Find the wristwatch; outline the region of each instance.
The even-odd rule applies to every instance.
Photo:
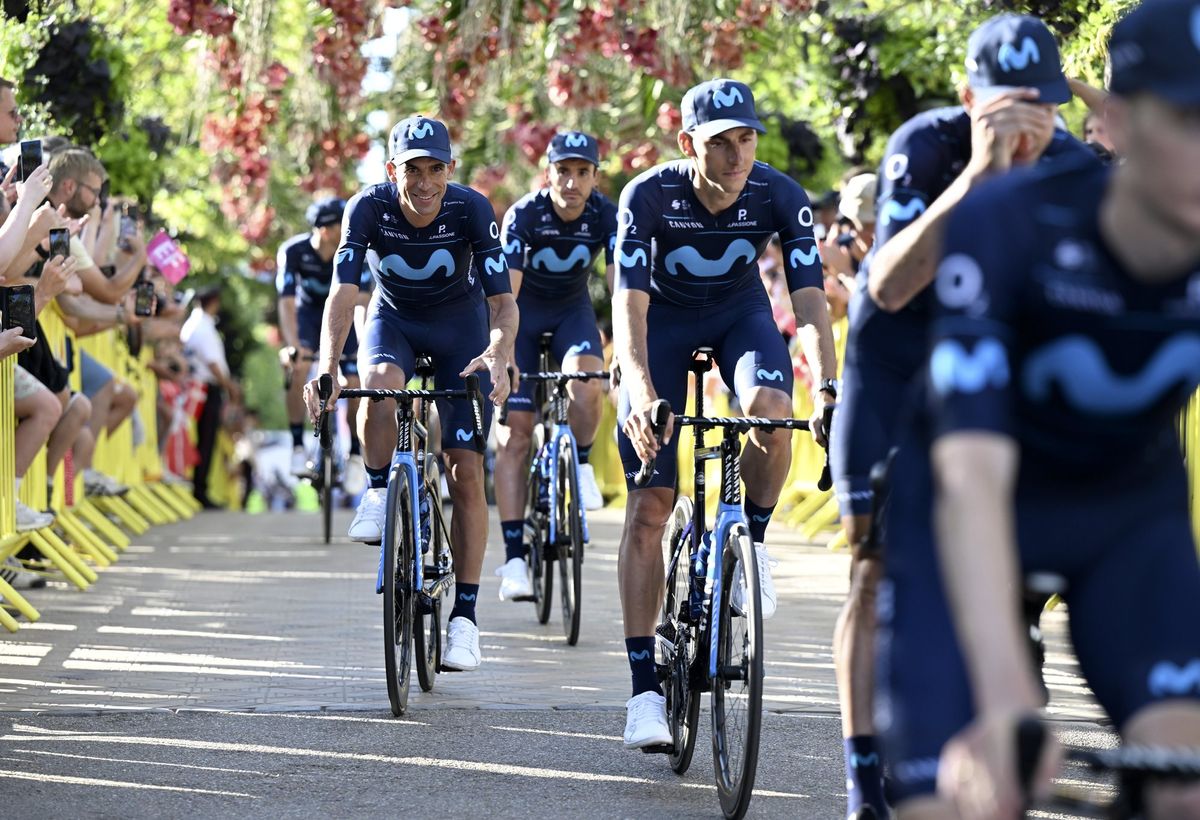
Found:
[[[839,380],[835,379],[825,379],[820,382],[820,384],[818,392],[828,394],[831,398],[836,399],[838,397],[840,386]]]

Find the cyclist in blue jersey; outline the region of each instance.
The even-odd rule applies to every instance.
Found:
[[[630,490],[620,552],[619,576],[628,656],[634,682],[624,740],[630,749],[672,742],[654,663],[654,635],[664,583],[662,537],[674,499],[676,445],[670,420],[661,445],[652,431],[652,404],[661,397],[679,411],[684,405],[690,356],[697,346],[713,347],[725,382],[735,390],[739,407],[746,415],[791,418],[793,371],[789,352],[777,327],[755,263],[773,236],[778,233],[799,334],[816,383],[813,433],[822,443],[821,410],[834,401],[836,361],[810,202],[799,184],[755,158],[758,134],[764,132],[748,85],[721,78],[689,89],[682,102],[683,128],[677,140],[685,159],[660,165],[633,179],[620,196],[616,255],[618,286],[613,303],[614,341],[621,374],[619,447]],[[750,524],[761,582],[763,618],[775,612],[775,595],[762,538],[790,467],[790,434],[757,430],[751,435],[741,461],[746,488],[745,511]],[[656,468],[646,489],[632,486],[642,461],[656,455]]]
[[[310,204],[305,215],[312,231],[294,236],[281,245],[277,254],[277,278],[279,325],[285,349],[286,366],[297,368],[299,373],[307,375],[310,361],[319,348],[322,315],[333,277],[333,258],[340,239],[340,227],[346,202],[338,198],[328,198]],[[310,475],[313,467],[308,463],[303,440],[305,408],[303,393],[304,378],[294,378],[286,394],[287,411],[293,446],[292,473],[298,475]],[[357,432],[352,430],[343,486],[352,494],[357,493],[366,482]],[[344,386],[358,387],[357,338],[352,327],[343,352],[340,368]],[[357,408],[357,400],[350,404],[350,417],[354,418]],[[359,300],[365,307],[367,294]],[[369,280],[370,272],[365,270],[365,278]]]
[[[1027,16],[1002,15],[985,22],[969,38],[967,60],[968,86],[961,91],[962,106],[925,111],[906,122],[890,137],[878,174],[875,246],[859,270],[858,285],[851,298],[841,400],[832,428],[831,458],[842,521],[853,550],[850,594],[839,618],[834,641],[848,787],[848,816],[884,816],[881,760],[872,720],[875,594],[881,572],[880,558],[866,550],[872,502],[868,474],[896,442],[898,419],[923,358],[928,326],[930,289],[946,218],[967,192],[993,175],[1046,158],[1090,154],[1087,148],[1053,124],[1057,105],[1071,98],[1053,36],[1041,21]]]
[[[481,386],[495,405],[504,402],[510,390],[507,369],[511,362],[518,314],[499,240],[500,234],[490,203],[479,192],[449,181],[455,165],[447,128],[440,121],[418,116],[400,121],[390,133],[386,183],[371,186],[350,199],[343,222],[343,237],[335,259],[336,283],[327,299],[318,372],[334,374],[360,287],[368,249],[379,253],[376,287],[368,312],[359,360],[366,389],[402,389],[413,372],[416,356],[429,355],[435,364],[435,385],[440,389],[462,389],[465,375],[481,370]],[[444,666],[463,671],[476,669],[481,661],[475,609],[487,536],[488,510],[485,496],[482,447],[473,439],[470,401],[439,402],[443,454],[454,513],[450,531],[456,581],[455,602],[449,621]],[[348,535],[355,541],[377,542],[382,538],[388,468],[395,448],[397,431],[393,401],[366,402],[358,418],[370,488],[363,496]],[[314,419],[319,407],[315,379],[306,386],[305,398]]]
[[[603,368],[602,346],[587,284],[599,256],[604,253],[606,282],[612,290],[612,254],[616,236],[616,206],[595,188],[600,158],[596,139],[580,132],[562,132],[551,140],[548,156],[548,186],[522,198],[506,213],[501,237],[522,318],[516,341],[516,364],[525,371],[536,369],[542,333],[553,332],[552,352],[564,371],[595,371]],[[506,550],[506,560],[496,573],[502,578],[498,596],[504,601],[532,595],[524,541],[524,514],[530,442],[533,426],[533,386],[526,384],[509,398],[507,424],[497,427],[496,498]],[[588,510],[604,506],[588,457],[599,425],[603,398],[599,381],[571,381],[569,418],[578,446],[581,499]]]
[[[1022,817],[1023,797],[1016,781],[1015,725],[1041,706],[1037,678],[1024,644],[1020,591],[1023,579],[1054,576],[1064,591],[1074,649],[1086,681],[1127,744],[1200,748],[1200,573],[1188,507],[1189,489],[1178,440],[1178,413],[1200,384],[1200,4],[1193,0],[1152,0],[1133,10],[1112,32],[1109,127],[1124,149],[1122,163],[1111,168],[1080,159],[1015,173],[973,191],[951,214],[937,277],[924,411],[906,432],[893,469],[885,585],[881,590],[881,722],[902,817]],[[1159,787],[1149,793],[1148,818],[1200,818],[1200,786]],[[1058,758],[1051,742],[1035,772],[1035,792],[1047,788]]]

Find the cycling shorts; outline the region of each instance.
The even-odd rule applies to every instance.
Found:
[[[564,302],[547,300],[522,290],[518,298],[520,324],[515,347],[516,363],[522,372],[537,371],[541,334],[548,332],[554,333],[550,355],[566,369],[570,359],[585,355],[595,356],[603,360],[603,351],[594,310],[586,291]],[[508,411],[533,412],[533,382],[522,382],[519,389],[508,401]]]
[[[323,318],[323,305],[306,304],[297,304],[296,312],[298,337],[300,346],[312,351],[315,356],[320,351],[320,341]],[[339,364],[342,374],[346,376],[358,376],[357,355],[359,346],[356,332],[352,323],[347,337]]]

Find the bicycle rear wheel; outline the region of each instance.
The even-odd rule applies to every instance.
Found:
[[[723,546],[721,598],[713,603],[712,628],[719,630],[717,640],[717,676],[712,685],[712,739],[715,774],[722,809],[726,818],[740,818],[745,814],[751,799],[756,772],[761,727],[763,670],[760,592],[753,545],[745,525],[737,524],[730,531]]]
[[[322,510],[323,540],[325,544],[330,544],[332,533],[334,466],[333,450],[322,447],[319,451],[320,455],[319,475],[321,484],[320,495]],[[327,428],[332,428],[332,414],[326,412],[324,422]],[[328,434],[325,440],[332,440],[332,435]]]
[[[660,639],[661,658],[669,675],[664,684],[667,718],[673,738],[673,750],[669,756],[670,765],[677,774],[684,775],[690,766],[695,748],[700,704],[699,693],[690,686],[690,671],[696,652],[695,632],[690,622],[689,605],[690,537],[694,503],[689,497],[681,496],[676,502],[667,530],[668,575],[666,581],[666,592],[657,635],[670,641],[674,648],[667,649]]]
[[[414,632],[414,654],[420,688],[425,692],[432,691],[440,662],[441,638],[441,596],[430,598],[427,606],[416,605],[417,614]],[[421,559],[425,566],[424,586],[427,590],[436,579],[437,568],[436,563],[444,548],[442,531],[432,506],[440,503],[440,472],[436,456],[427,453],[425,462],[423,487],[424,503],[428,508],[427,517],[421,521],[422,530],[428,529],[428,543],[423,546]]]
[[[565,436],[558,441],[558,475],[557,532],[558,538],[557,551],[561,588],[560,592],[564,632],[570,646],[577,645],[581,623],[583,540],[583,510],[579,495],[579,477],[573,449],[569,438]]]
[[[385,664],[388,694],[392,711],[395,716],[402,716],[406,710],[409,691],[413,641],[414,600],[413,587],[413,566],[415,550],[409,473],[402,469],[395,469],[388,486],[387,509],[382,545],[384,570],[384,624]]]

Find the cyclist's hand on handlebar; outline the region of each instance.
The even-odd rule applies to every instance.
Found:
[[[826,399],[822,392],[814,403],[814,408],[809,420],[809,429],[816,444],[825,449],[828,445],[829,431],[825,429],[826,425],[825,415],[826,405],[834,403],[832,399]]]
[[[307,382],[304,386],[303,397],[311,419],[315,425],[318,421],[321,411],[321,400],[318,394],[319,377]],[[339,380],[336,376],[332,379],[332,393],[326,404],[327,409],[336,405],[341,388]]]
[[[661,442],[655,437],[653,421],[655,401],[641,401],[636,410],[630,413],[622,428],[631,441],[639,458],[644,462],[656,457],[661,446],[670,442],[673,432],[675,416],[673,412],[669,414]]]
[[[459,375],[464,378],[471,373],[483,370],[488,372],[492,386],[492,390],[487,399],[497,406],[501,406],[508,398],[513,388],[508,372],[508,365],[512,364],[515,371],[515,364],[510,361],[510,356],[504,351],[493,345],[489,345],[483,352],[469,363]]]
[[[1062,750],[1051,733],[1047,732],[1041,753],[1027,790],[1021,787],[1017,770],[1017,725],[1028,713],[1010,712],[995,714],[983,714],[947,743],[942,752],[938,775],[938,793],[954,801],[959,816],[965,820],[1019,820],[1031,798],[1035,801],[1049,795],[1052,777],[1061,764]]]

